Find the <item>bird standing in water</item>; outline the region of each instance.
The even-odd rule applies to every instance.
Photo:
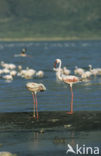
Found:
[[[37,92],[41,92],[46,90],[46,88],[43,84],[39,83],[40,84],[32,82],[28,82],[26,85],[26,87],[30,92],[31,90],[33,98],[34,104],[34,109],[33,116],[35,120],[36,116],[37,113],[37,120],[39,118],[38,111],[38,107],[37,103],[38,105],[37,100],[37,95],[36,97]],[[35,110],[36,107],[36,112]]]
[[[65,83],[70,85],[71,95],[72,95],[71,98],[71,106],[70,104],[71,108],[70,112],[66,112],[69,114],[73,114],[73,96],[72,85],[75,83],[79,82],[80,80],[77,76],[71,75],[67,75],[67,76],[62,74],[61,71],[61,65],[62,63],[60,59],[56,59],[55,64],[54,62],[54,66],[56,69],[56,64],[59,64],[58,71],[57,70],[57,75],[56,75],[59,80],[64,82]]]
[[[63,82],[70,85],[71,95],[72,95],[71,100],[71,106],[70,104],[71,108],[70,112],[66,112],[69,114],[73,114],[73,93],[72,86],[75,82],[76,83],[80,81],[79,78],[73,75],[69,75],[69,76],[63,78]]]

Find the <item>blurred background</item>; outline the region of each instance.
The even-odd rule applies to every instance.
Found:
[[[57,0],[59,1],[50,0],[52,1],[42,0],[0,0],[0,40],[4,39],[7,40],[13,39],[18,40],[16,39],[35,40],[58,39],[101,39],[101,1],[89,0],[84,1],[80,0]]]

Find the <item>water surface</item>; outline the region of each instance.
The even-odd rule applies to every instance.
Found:
[[[55,74],[53,70],[53,64],[56,58],[60,58],[62,61],[62,66],[65,66],[71,70],[73,75],[75,66],[81,67],[87,70],[90,63],[94,68],[101,67],[101,41],[62,41],[60,42],[0,42],[0,61],[4,61],[8,63],[13,63],[16,65],[22,65],[23,68],[29,67],[34,69],[38,71],[39,70],[43,70],[45,73],[45,77],[41,79],[26,80],[19,77],[15,77],[11,83],[6,83],[1,77],[0,82],[0,88],[1,86],[0,93],[0,112],[20,112],[32,111],[33,107],[33,103],[31,94],[26,90],[25,85],[27,82],[31,81],[35,82],[42,83],[46,86],[47,90],[46,92],[38,94],[38,100],[39,104],[38,107],[39,111],[63,111],[67,110],[67,104],[69,110],[70,98],[70,91],[69,86],[62,83],[57,83]],[[74,110],[101,110],[101,103],[100,105],[101,98],[100,94],[101,90],[101,76],[94,78],[93,76],[90,81],[85,83],[81,83],[75,84],[73,88],[74,94]],[[15,54],[19,54],[22,48],[27,48],[28,54],[32,57],[14,57]]]
[[[55,73],[53,71],[53,64],[56,58],[60,58],[62,61],[62,66],[65,66],[70,69],[73,73],[75,66],[81,67],[87,70],[90,63],[94,68],[101,67],[101,41],[59,41],[55,42],[0,42],[0,61],[4,61],[8,63],[13,63],[16,65],[22,65],[23,68],[29,67],[38,70],[43,70],[45,73],[45,77],[40,79],[35,78],[30,80],[23,79],[19,77],[15,77],[13,81],[7,84],[4,79],[0,78],[0,113],[13,112],[33,112],[33,103],[31,93],[25,88],[25,84],[30,81],[42,83],[46,86],[47,90],[44,92],[38,94],[38,110],[43,112],[44,111],[66,111],[70,109],[70,91],[69,86],[62,83],[56,81]],[[7,131],[6,126],[4,126],[4,131],[0,130],[0,151],[7,151],[15,153],[19,156],[30,156],[34,154],[38,156],[45,156],[49,155],[58,156],[66,156],[67,144],[71,144],[75,148],[75,144],[90,146],[96,146],[101,147],[101,131],[96,130],[84,131],[64,131],[59,128],[55,131],[50,131],[43,133],[38,132],[40,131],[27,130],[19,131],[17,128],[16,131]],[[101,75],[96,77],[92,77],[90,81],[76,84],[73,86],[74,96],[74,111],[101,111]],[[28,54],[32,57],[14,57],[15,54],[19,54],[22,48],[27,48]],[[8,121],[7,119],[7,124],[9,124]]]

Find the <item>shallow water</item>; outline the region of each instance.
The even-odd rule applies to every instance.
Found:
[[[27,66],[36,70],[43,70],[45,73],[45,77],[41,79],[26,80],[19,77],[15,77],[13,81],[10,83],[5,82],[1,77],[0,82],[0,88],[1,86],[0,93],[0,112],[15,112],[32,111],[33,107],[33,103],[31,94],[26,90],[25,86],[26,82],[32,81],[37,82],[41,82],[46,86],[47,90],[46,92],[38,94],[38,100],[39,104],[38,107],[39,111],[56,111],[67,110],[67,104],[69,110],[70,98],[70,93],[69,86],[56,81],[55,73],[53,71],[53,64],[56,58],[60,58],[63,62],[62,65],[67,67],[73,72],[75,66],[81,67],[87,70],[90,63],[94,68],[101,67],[101,41],[62,41],[60,42],[6,42],[0,42],[0,61],[4,61],[8,63],[13,63],[16,65],[22,65],[24,69]],[[74,110],[101,110],[101,106],[100,104],[101,98],[100,94],[101,90],[101,76],[94,78],[94,77],[88,82],[75,84],[73,88],[74,92]],[[28,54],[32,57],[14,57],[15,54],[19,54],[23,47],[27,47]]]
[[[75,149],[77,143],[81,148],[84,144],[86,147],[90,147],[89,146],[93,148],[96,147],[101,147],[101,132],[97,131],[97,133],[93,132],[94,131],[88,132],[77,132],[71,131],[73,132],[63,131],[65,132],[58,131],[42,133],[43,134],[36,132],[30,131],[24,132],[20,132],[16,132],[9,133],[11,132],[2,133],[1,131],[0,136],[0,145],[1,143],[0,150],[3,151],[9,151],[13,153],[15,153],[19,156],[23,156],[21,155],[28,156],[33,156],[33,154],[39,156],[45,156],[49,155],[58,156],[75,155],[70,153],[68,154],[66,154],[67,148],[68,150],[67,145],[69,144]],[[78,155],[80,155],[79,153]]]
[[[47,88],[46,92],[40,93],[38,95],[38,111],[63,111],[69,110],[70,100],[70,91],[69,86],[62,83],[56,81],[55,73],[53,71],[53,64],[56,58],[60,58],[63,62],[62,65],[67,67],[73,72],[75,66],[81,67],[87,70],[90,63],[94,68],[101,67],[101,41],[58,41],[56,42],[0,42],[0,61],[4,61],[8,63],[13,63],[16,65],[22,65],[23,68],[27,67],[33,68],[36,70],[43,70],[45,73],[45,77],[40,79],[34,79],[28,80],[17,77],[15,77],[13,81],[9,83],[4,80],[0,77],[0,112],[33,112],[33,103],[31,93],[26,90],[25,84],[30,81],[43,83]],[[101,144],[101,131],[79,132],[64,132],[59,130],[54,132],[47,132],[43,134],[36,132],[29,131],[21,132],[0,132],[0,151],[6,150],[7,151],[16,153],[20,156],[25,155],[33,155],[34,152],[37,155],[53,155],[57,156],[66,155],[67,144],[70,143],[74,145],[78,142],[81,146],[83,144],[101,147],[100,142]],[[101,75],[96,77],[92,77],[90,81],[76,84],[73,86],[74,96],[74,111],[84,111],[88,110],[90,111],[101,110]],[[14,57],[15,54],[19,54],[22,48],[27,47],[28,54],[32,57]],[[61,142],[61,138],[64,138],[64,143]],[[54,140],[57,138],[60,142]]]

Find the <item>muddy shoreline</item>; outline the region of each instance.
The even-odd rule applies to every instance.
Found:
[[[8,113],[1,113],[0,116],[0,131],[21,131],[26,130],[39,131],[41,130],[42,132],[51,130],[60,129],[68,130],[73,131],[71,130],[80,131],[84,131],[97,130],[101,130],[101,111],[95,111],[83,112],[85,111],[79,112],[74,112],[74,114],[70,115],[63,111],[64,112],[39,112],[39,118],[38,120],[33,119],[32,114],[32,112],[26,112]]]

